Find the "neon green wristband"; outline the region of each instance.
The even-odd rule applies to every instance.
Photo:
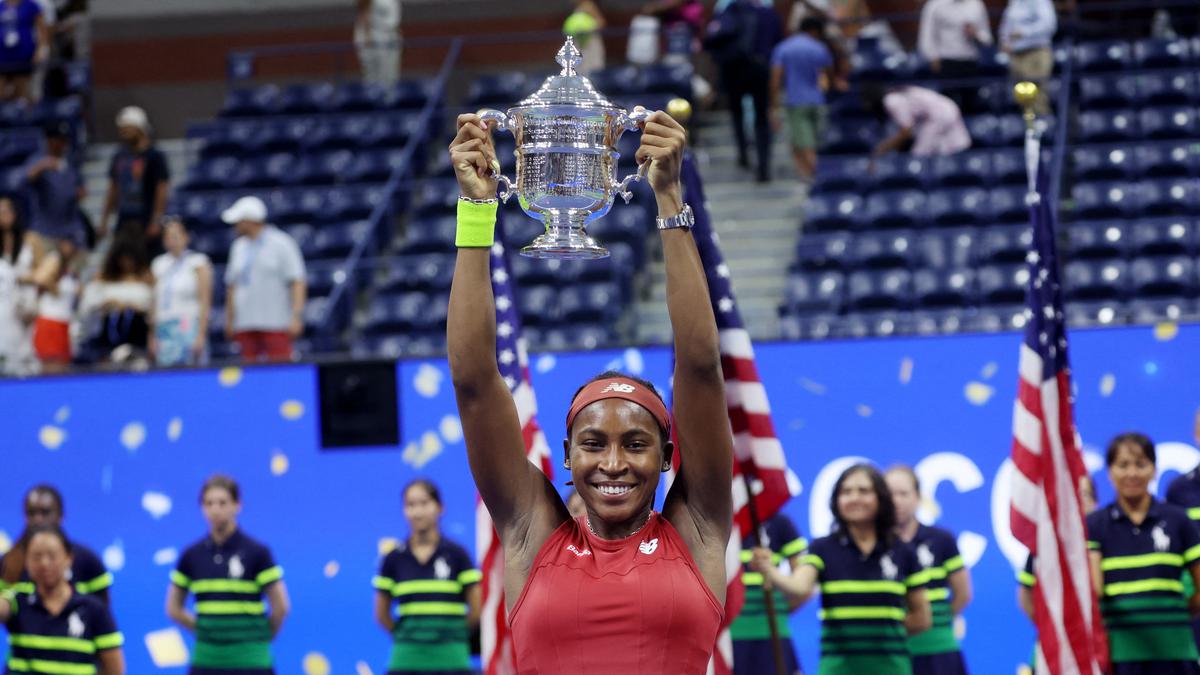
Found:
[[[490,248],[494,243],[494,234],[498,204],[496,200],[471,200],[461,197],[457,203],[457,215],[456,246],[462,248]]]

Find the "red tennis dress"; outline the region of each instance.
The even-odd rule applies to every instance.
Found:
[[[724,613],[705,582],[689,550],[674,527],[658,513],[654,513],[640,532],[621,540],[604,540],[590,533],[583,516],[559,526],[540,549],[522,593],[509,617],[516,655],[517,670],[522,675],[585,675],[589,674],[652,675],[688,675],[705,673]]]

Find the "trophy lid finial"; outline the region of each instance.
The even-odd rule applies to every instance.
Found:
[[[568,36],[565,42],[556,55],[556,60],[563,68],[559,76],[574,76],[577,74],[576,69],[582,62],[582,56],[574,42],[573,37]]]

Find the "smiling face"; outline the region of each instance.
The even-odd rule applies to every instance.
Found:
[[[848,525],[867,526],[873,526],[879,509],[879,500],[869,476],[863,471],[852,471],[842,482],[837,494],[837,507],[843,521]]]
[[[666,457],[662,433],[653,415],[638,404],[622,399],[604,399],[592,403],[578,413],[569,432],[571,437],[564,442],[572,479],[591,519],[615,525],[639,520],[652,505]]]
[[[1155,474],[1155,466],[1138,445],[1132,442],[1123,442],[1117,447],[1113,460],[1108,468],[1111,482],[1121,498],[1130,501],[1140,500],[1148,493],[1149,485]]]

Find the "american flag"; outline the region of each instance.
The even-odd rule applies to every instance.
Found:
[[[1106,658],[1098,604],[1091,582],[1084,517],[1078,493],[1079,480],[1086,472],[1073,421],[1070,372],[1052,207],[1038,195],[1046,193],[1046,172],[1039,171],[1036,189],[1030,190],[1033,243],[1027,257],[1029,275],[1024,343],[1020,347],[1018,395],[1014,408],[1012,458],[1015,467],[1010,517],[1013,534],[1035,554],[1035,620],[1039,634],[1038,674],[1060,675],[1098,675]]]
[[[721,357],[729,415],[734,442],[734,460],[732,489],[735,525],[727,549],[726,567],[729,586],[727,593],[725,621],[709,671],[719,675],[733,672],[732,643],[728,627],[740,611],[744,597],[740,558],[741,540],[753,530],[748,505],[749,496],[743,474],[751,476],[757,513],[763,522],[776,514],[794,493],[782,446],[775,434],[766,392],[758,374],[751,340],[738,310],[730,279],[730,272],[719,249],[719,240],[707,212],[702,182],[693,157],[689,153],[684,159],[681,176],[686,198],[693,208],[696,221],[693,234],[705,270],[711,300],[719,331]],[[686,450],[682,449],[674,455],[676,463]]]
[[[550,449],[536,419],[537,405],[530,378],[525,340],[522,336],[511,275],[503,240],[502,213],[497,213],[496,240],[491,252],[492,285],[496,310],[496,336],[497,362],[501,374],[512,393],[522,427],[522,434],[528,459],[548,476],[552,475]],[[480,567],[482,571],[481,655],[485,675],[510,675],[516,673],[514,648],[508,627],[503,589],[503,550],[489,514],[481,499],[477,501],[476,525],[477,549],[483,555]]]

